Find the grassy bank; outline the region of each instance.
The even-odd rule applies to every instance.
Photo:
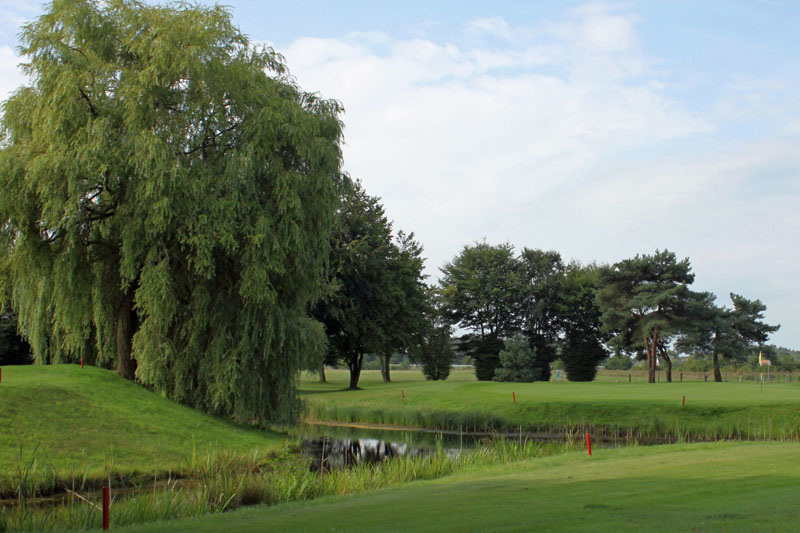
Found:
[[[82,369],[77,365],[36,366],[3,366],[0,388],[0,494],[13,497],[21,489],[28,493],[52,491],[56,485],[71,487],[75,481],[78,487],[93,486],[110,476],[115,484],[129,482],[139,477],[152,480],[153,476],[166,477],[169,471],[177,474],[196,457],[208,456],[217,452],[258,453],[276,448],[286,435],[233,424],[220,418],[209,416],[161,397],[119,377],[113,372],[88,366]]]
[[[581,452],[500,466],[474,467],[448,477],[350,496],[325,498],[311,502],[248,508],[221,516],[213,516],[134,527],[130,531],[333,531],[529,531],[533,530],[590,531],[652,530],[659,531],[789,531],[797,528],[797,486],[800,475],[792,466],[800,450],[799,444],[754,443],[713,443],[602,450],[591,458]]]
[[[143,483],[135,493],[129,490],[116,493],[110,509],[110,518],[115,527],[225,512],[246,506],[305,500],[335,495],[352,494],[419,480],[434,479],[481,465],[506,464],[564,453],[580,447],[580,443],[551,443],[519,442],[501,440],[451,456],[440,447],[427,455],[397,457],[377,465],[360,464],[351,469],[335,470],[324,475],[309,470],[308,460],[287,448],[272,453],[268,458],[228,454],[217,454],[195,462],[187,471],[191,479],[156,485],[155,480],[152,488]],[[90,495],[90,503],[74,500],[59,506],[40,506],[24,501],[0,512],[0,531],[88,530],[101,527],[101,516],[97,509],[101,495]]]
[[[309,419],[398,425],[464,431],[522,431],[553,433],[570,432],[576,433],[591,432],[597,436],[615,439],[661,439],[669,441],[733,439],[756,440],[800,440],[800,385],[796,383],[775,383],[762,386],[753,382],[708,383],[695,381],[651,384],[603,381],[588,383],[553,382],[519,383],[476,382],[464,375],[442,382],[424,381],[415,371],[395,372],[392,383],[383,383],[378,372],[364,372],[359,391],[347,391],[347,372],[330,370],[328,383],[317,383],[311,376],[300,384]]]

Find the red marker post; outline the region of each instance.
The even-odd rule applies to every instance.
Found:
[[[0,382],[2,382],[2,368],[0,368]]]
[[[80,367],[83,368],[84,368],[84,360],[82,356],[80,358]]]
[[[685,406],[685,396],[684,394],[682,401],[682,406]]]
[[[512,397],[513,403],[516,403],[515,392],[512,392]]]
[[[586,433],[586,440],[588,456],[591,457],[592,455],[591,449],[591,445],[590,434],[588,433]]]
[[[109,518],[110,496],[110,488],[107,486],[103,486],[103,530],[109,530]]]
[[[403,400],[405,397],[404,390],[401,389],[401,393]]]

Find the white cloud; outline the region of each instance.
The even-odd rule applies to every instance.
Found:
[[[665,247],[692,259],[702,288],[724,296],[733,291],[764,299],[769,308],[788,313],[789,300],[753,278],[761,276],[779,279],[792,275],[800,253],[786,243],[798,234],[800,219],[792,213],[800,198],[796,188],[775,199],[763,195],[758,185],[771,168],[800,168],[793,144],[717,145],[713,140],[719,133],[721,115],[712,109],[700,115],[665,93],[681,80],[659,79],[648,67],[658,61],[643,55],[636,32],[637,16],[599,5],[573,12],[569,20],[532,29],[515,29],[496,18],[472,21],[467,33],[482,32],[514,40],[487,48],[478,41],[459,45],[422,38],[381,42],[380,48],[354,36],[341,39],[299,39],[282,50],[301,85],[342,101],[346,109],[345,165],[352,175],[363,180],[369,193],[380,196],[398,228],[415,232],[425,247],[432,276],[466,244],[479,239],[560,250],[566,258],[611,261]],[[714,149],[706,152],[692,146],[694,140]],[[788,213],[778,222],[775,211]]]
[[[26,82],[26,78],[17,65],[23,61],[9,46],[0,46],[0,102],[4,102],[11,94],[15,90]]]

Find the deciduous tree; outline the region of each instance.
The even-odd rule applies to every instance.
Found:
[[[449,375],[454,357],[452,334],[453,328],[444,311],[440,289],[429,286],[427,290],[428,304],[425,309],[424,322],[413,334],[414,340],[410,354],[414,361],[422,364],[422,372],[428,380],[445,380]]]
[[[597,304],[596,295],[600,285],[600,269],[594,265],[583,266],[574,262],[568,266],[562,286],[558,313],[565,337],[561,343],[561,359],[564,363],[569,381],[592,381],[596,374],[598,364],[609,355],[603,343],[609,338],[601,329],[601,313]]]
[[[508,243],[495,246],[482,242],[466,246],[453,260],[442,267],[441,284],[446,307],[450,320],[471,331],[472,335],[468,342],[470,353],[475,360],[476,374],[479,380],[491,380],[499,363],[499,353],[503,345],[503,340],[519,330],[519,298],[517,294],[519,271],[512,246]]]
[[[320,293],[335,202],[334,182],[340,171],[340,105],[300,90],[290,78],[281,57],[269,48],[253,47],[233,24],[226,8],[182,4],[156,6],[133,0],[54,0],[44,15],[22,29],[22,50],[33,86],[21,88],[5,103],[0,158],[2,269],[25,333],[39,361],[60,361],[94,349],[101,364],[115,364],[120,375],[138,380],[176,400],[244,421],[264,423],[296,413],[295,380],[304,357],[324,349],[324,333],[307,311]]]
[[[331,238],[331,267],[330,294],[319,303],[315,315],[325,324],[328,340],[328,362],[345,361],[350,371],[350,389],[357,389],[365,354],[372,353],[387,356],[394,352],[405,351],[412,343],[412,335],[422,324],[425,305],[422,248],[413,238],[413,234],[400,233],[393,238],[392,227],[378,198],[368,195],[359,182],[344,187],[337,222]]]

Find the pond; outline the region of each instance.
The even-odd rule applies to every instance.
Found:
[[[422,456],[432,453],[438,449],[452,455],[457,455],[461,450],[471,448],[495,439],[544,442],[565,442],[569,438],[562,434],[529,433],[525,432],[509,433],[468,432],[401,428],[396,427],[389,429],[385,427],[356,424],[317,423],[301,425],[291,432],[292,436],[301,438],[303,451],[311,461],[310,470],[323,473],[334,469],[347,468],[360,464],[376,464],[399,456]],[[598,446],[607,446],[616,444],[609,442],[598,442]]]

